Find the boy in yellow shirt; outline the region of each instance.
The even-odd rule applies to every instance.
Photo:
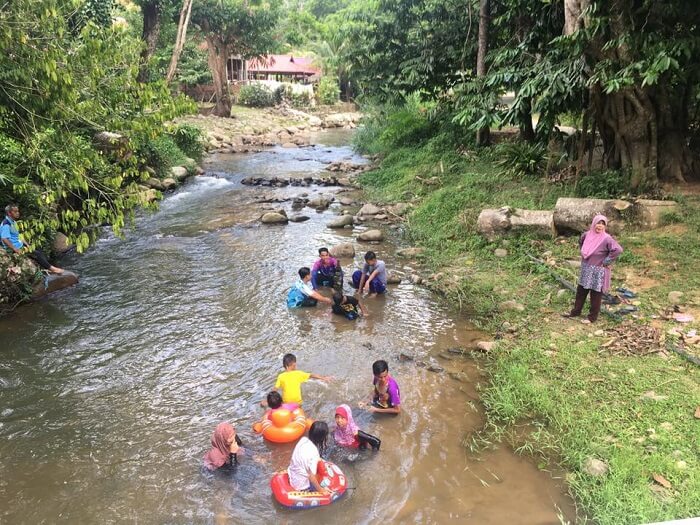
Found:
[[[330,376],[323,376],[297,370],[297,360],[295,355],[289,353],[283,356],[283,367],[286,370],[278,375],[275,386],[273,390],[281,389],[283,403],[294,403],[302,405],[301,384],[311,379],[316,379],[328,382],[334,379]]]

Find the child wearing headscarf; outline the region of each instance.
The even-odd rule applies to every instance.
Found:
[[[363,449],[370,447],[374,450],[379,450],[382,441],[376,437],[366,433],[359,429],[354,420],[351,409],[346,403],[337,407],[335,413],[335,417],[336,427],[333,433],[334,440],[339,446]]]
[[[212,448],[206,453],[203,459],[204,465],[208,470],[213,471],[223,467],[232,467],[238,464],[237,454],[243,453],[242,442],[236,433],[235,428],[229,423],[223,422],[218,424],[213,433],[211,439],[211,444]]]
[[[583,233],[579,242],[581,257],[581,270],[573,309],[565,317],[576,317],[581,314],[586,298],[590,291],[590,310],[586,320],[582,321],[591,323],[596,321],[600,312],[603,294],[610,289],[611,279],[611,265],[619,256],[624,251],[614,238],[606,232],[608,220],[605,216],[599,214],[594,217],[588,231]]]

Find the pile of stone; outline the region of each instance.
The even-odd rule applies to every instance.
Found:
[[[324,186],[352,187],[353,183],[347,178],[338,178],[334,176],[326,177],[314,177],[310,176],[302,177],[273,177],[271,178],[250,176],[245,178],[240,182],[244,185],[252,186],[275,187],[284,187],[288,186],[303,187],[308,187],[313,185]]]
[[[673,201],[639,199],[633,202],[615,199],[559,198],[553,211],[545,210],[525,210],[508,207],[482,210],[477,220],[477,230],[491,241],[508,232],[519,232],[524,231],[538,235],[552,237],[558,234],[566,234],[586,231],[590,226],[592,218],[597,214],[603,214],[609,219],[608,230],[614,234],[621,232],[629,223],[634,224],[643,229],[653,229],[659,227],[662,223],[664,216],[677,210],[677,203]]]

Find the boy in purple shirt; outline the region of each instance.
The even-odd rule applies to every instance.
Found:
[[[314,264],[311,270],[311,281],[314,291],[322,286],[333,287],[331,288],[342,289],[343,275],[342,269],[338,260],[331,256],[328,248],[323,247],[319,249],[319,258]]]
[[[378,360],[373,363],[372,367],[374,376],[372,393],[371,394],[371,405],[368,410],[374,413],[400,414],[400,392],[399,387],[394,378],[389,375],[388,366],[387,362],[383,360]]]

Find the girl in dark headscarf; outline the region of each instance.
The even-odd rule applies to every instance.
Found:
[[[203,459],[205,467],[209,470],[213,471],[223,467],[231,467],[237,465],[237,454],[242,453],[242,442],[236,433],[235,428],[229,423],[223,422],[218,424],[211,437],[211,443],[212,447],[205,455]]]
[[[590,291],[590,307],[589,314],[583,322],[588,324],[596,321],[600,312],[603,294],[610,289],[611,279],[611,271],[610,266],[619,256],[623,250],[616,240],[606,232],[608,219],[602,215],[595,215],[588,231],[583,233],[579,242],[581,257],[581,270],[576,295],[574,307],[565,317],[576,317],[581,314],[587,296]]]

